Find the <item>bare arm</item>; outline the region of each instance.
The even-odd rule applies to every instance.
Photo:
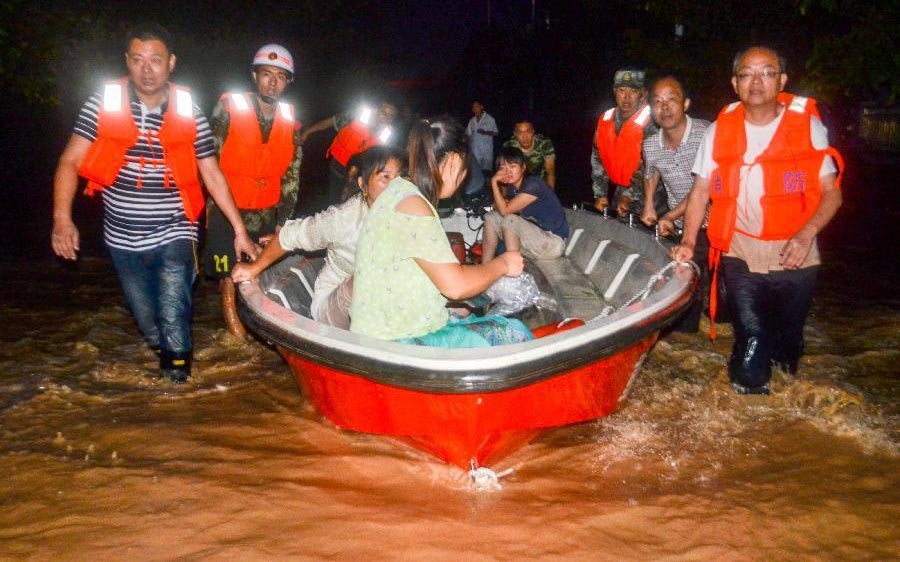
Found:
[[[644,193],[643,210],[641,217],[641,221],[647,226],[651,226],[657,222],[657,216],[654,203],[654,198],[660,177],[659,171],[654,169],[650,177],[643,178]]]
[[[680,244],[672,248],[671,253],[673,259],[682,263],[688,261],[693,257],[698,233],[704,217],[709,199],[709,180],[705,178],[695,177],[694,183],[687,199],[683,236]]]
[[[480,265],[462,265],[458,263],[436,263],[417,258],[415,261],[439,291],[451,300],[460,300],[474,296],[484,291],[496,280],[505,275],[512,277],[520,276],[524,267],[524,260],[519,252],[509,251],[496,258]],[[398,212],[416,216],[433,216],[432,210],[425,201],[418,197],[410,197],[401,201],[396,207]]]
[[[280,243],[279,237],[276,234],[265,247],[262,253],[252,263],[239,262],[232,268],[231,277],[234,282],[237,283],[254,280],[260,273],[287,253]]]
[[[476,265],[461,265],[457,263],[436,263],[416,258],[416,263],[425,273],[441,293],[451,300],[460,300],[474,296],[483,292],[502,276],[516,277],[521,275],[524,265],[523,259],[519,251],[508,251],[484,264]]]
[[[60,158],[54,177],[53,214],[53,225],[51,243],[54,253],[64,259],[75,260],[80,247],[79,233],[72,217],[72,209],[74,198],[78,185],[78,170],[91,145],[91,141],[79,135],[73,134]]]
[[[840,190],[835,186],[836,174],[830,174],[820,178],[822,193],[822,198],[816,211],[807,221],[801,229],[786,243],[781,252],[781,265],[787,269],[799,268],[807,258],[816,235],[830,222],[842,204],[842,195]]]
[[[234,248],[238,259],[244,254],[255,260],[256,254],[256,249],[249,237],[247,231],[231,194],[225,178],[218,165],[217,160],[213,155],[207,158],[199,159],[197,163],[200,174],[209,193],[231,225],[235,233]]]
[[[534,195],[523,193],[519,193],[509,200],[505,198],[501,190],[498,176],[502,173],[498,171],[491,180],[491,185],[495,209],[503,216],[514,214],[519,212],[537,199]]]
[[[689,198],[684,198],[675,208],[669,211],[659,218],[658,224],[659,226],[659,234],[662,236],[668,236],[675,233],[675,226],[674,222],[685,214],[687,207]]]
[[[334,118],[333,116],[320,120],[309,127],[304,129],[300,136],[300,143],[305,143],[309,136],[325,130],[329,128],[333,128],[335,124]]]
[[[555,189],[556,182],[555,163],[555,158],[546,158],[544,163],[544,167],[546,172],[546,176],[545,181],[551,188]]]

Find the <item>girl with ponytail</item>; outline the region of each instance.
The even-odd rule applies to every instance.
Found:
[[[435,210],[437,200],[452,196],[465,179],[468,148],[464,131],[454,119],[443,117],[431,121],[421,120],[413,126],[408,143],[409,179],[397,178],[391,182],[371,208],[360,236],[355,269],[353,300],[350,309],[352,331],[378,338],[416,344],[450,347],[477,347],[530,340],[533,336],[520,321],[499,316],[471,317],[464,320],[450,320],[447,305],[448,300],[462,300],[479,294],[504,275],[514,277],[522,273],[524,263],[520,252],[508,252],[481,265],[462,265],[457,261]]]

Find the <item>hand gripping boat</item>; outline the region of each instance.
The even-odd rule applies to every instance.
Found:
[[[551,333],[527,343],[478,349],[453,349],[415,346],[374,339],[313,321],[309,317],[309,302],[321,260],[292,255],[267,270],[258,280],[239,286],[239,314],[248,329],[274,344],[290,366],[303,393],[320,414],[340,428],[395,437],[461,468],[492,463],[520,448],[547,429],[607,416],[622,404],[646,354],[662,329],[691,304],[698,281],[694,268],[669,262],[668,249],[650,234],[591,212],[567,210],[571,233],[564,258],[530,262],[526,270],[534,275],[542,292],[537,305],[519,316],[532,329]],[[581,319],[569,330],[557,325],[567,319]]]

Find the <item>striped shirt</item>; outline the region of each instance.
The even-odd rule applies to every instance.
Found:
[[[645,166],[644,175],[645,179],[650,179],[654,172],[659,172],[661,180],[665,187],[669,209],[674,209],[689,195],[693,182],[692,169],[696,155],[700,148],[708,126],[709,122],[702,119],[693,119],[687,115],[687,124],[680,143],[676,149],[672,150],[665,146],[661,130],[643,140],[642,151]],[[684,221],[680,218],[674,222],[680,227]]]
[[[187,218],[184,212],[180,193],[170,175],[169,189],[164,186],[166,169],[162,162],[163,148],[158,137],[167,103],[158,108],[149,109],[137,96],[129,84],[132,116],[139,130],[138,142],[126,152],[126,161],[112,185],[102,189],[104,208],[104,240],[109,247],[130,251],[148,251],[178,239],[198,240],[197,228]],[[97,139],[98,110],[103,99],[103,92],[98,92],[89,98],[81,108],[72,132],[93,142]],[[197,133],[197,137],[194,143],[197,159],[216,156],[215,148],[209,125],[198,106],[194,105]]]

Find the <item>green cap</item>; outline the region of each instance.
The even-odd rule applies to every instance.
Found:
[[[617,87],[624,86],[638,89],[642,89],[644,86],[644,79],[645,73],[640,70],[629,68],[617,70],[614,76],[614,88]]]

